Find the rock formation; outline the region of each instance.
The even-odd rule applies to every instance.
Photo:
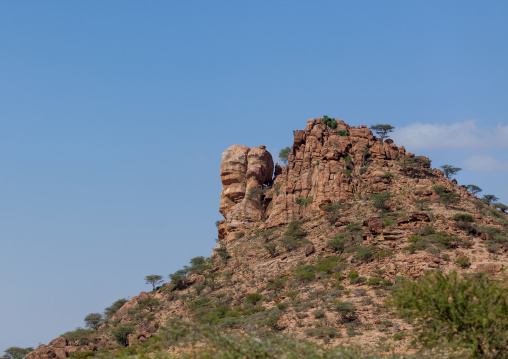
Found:
[[[227,149],[222,156],[221,177],[223,188],[221,196],[220,211],[226,219],[220,225],[219,237],[224,238],[251,222],[266,219],[266,227],[277,226],[299,218],[304,212],[318,209],[328,203],[351,199],[356,193],[367,192],[378,193],[388,188],[391,179],[385,173],[372,166],[366,167],[367,163],[375,162],[382,165],[386,162],[402,161],[415,155],[405,151],[404,147],[397,147],[390,138],[383,142],[375,137],[366,126],[352,127],[340,120],[336,129],[329,128],[317,118],[308,120],[306,130],[295,131],[294,140],[288,160],[288,166],[282,167],[275,165],[275,176],[272,187],[262,187],[271,184],[274,169],[272,158],[264,146],[250,149],[246,146],[234,145]],[[364,180],[369,182],[368,189],[364,185]]]
[[[220,211],[226,219],[228,229],[233,230],[238,227],[241,223],[248,222],[254,222],[263,219],[263,213],[267,209],[263,208],[264,199],[263,192],[263,187],[271,185],[274,168],[274,164],[271,154],[267,151],[265,146],[254,147],[250,150],[247,146],[233,145],[226,150],[222,156],[221,170],[220,174],[223,187],[221,195],[220,207]],[[225,228],[223,224],[221,229]]]

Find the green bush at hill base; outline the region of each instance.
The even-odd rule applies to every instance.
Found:
[[[467,276],[462,278],[455,272],[445,275],[437,271],[421,278],[418,282],[402,281],[387,303],[395,307],[399,315],[413,321],[418,333],[418,338],[425,347],[434,347],[444,343],[450,343],[454,348],[460,347],[469,349],[473,358],[508,358],[508,289],[499,285],[499,283],[484,276]]]

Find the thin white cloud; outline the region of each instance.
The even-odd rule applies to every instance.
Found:
[[[502,162],[488,155],[479,155],[477,156],[472,156],[467,158],[462,161],[462,166],[466,169],[477,172],[485,172],[504,171],[508,171],[508,162]]]
[[[499,125],[495,127],[484,127],[478,126],[478,120],[471,120],[452,124],[433,124],[417,123],[402,127],[397,128],[391,137],[398,143],[403,144],[411,151],[426,149],[484,149],[491,148],[508,147],[508,125],[505,126]]]

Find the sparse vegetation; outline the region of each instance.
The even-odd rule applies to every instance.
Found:
[[[281,161],[286,165],[288,164],[288,158],[291,150],[290,147],[287,147],[281,150],[280,151],[278,156]]]
[[[486,277],[476,278],[468,276],[462,278],[455,272],[445,275],[437,271],[422,278],[417,282],[404,281],[399,284],[397,289],[391,292],[391,298],[388,303],[395,307],[399,315],[408,319],[413,320],[418,331],[418,339],[427,347],[434,347],[445,342],[455,346],[467,348],[474,357],[480,357],[501,358],[505,357],[508,340],[508,293],[506,288],[499,286],[497,282],[490,280]]]

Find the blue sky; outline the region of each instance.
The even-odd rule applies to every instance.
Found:
[[[1,248],[0,355],[9,346],[36,346],[82,324],[85,315],[101,311],[116,300],[150,289],[143,279],[148,274],[170,275],[195,256],[209,256],[216,236],[220,190],[219,166],[222,152],[232,144],[266,145],[273,155],[292,142],[292,130],[304,128],[308,118],[325,115],[341,118],[351,125],[389,123],[397,128],[392,137],[407,150],[431,157],[434,168],[447,163],[464,169],[456,176],[460,184],[476,184],[508,205],[508,47],[507,1],[463,1],[234,1],[86,1],[5,1],[0,3],[0,229]]]

